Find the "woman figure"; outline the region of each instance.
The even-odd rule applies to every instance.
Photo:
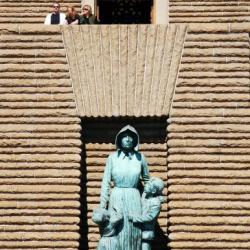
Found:
[[[101,198],[100,207],[105,208],[108,206],[109,211],[114,207],[123,212],[123,221],[121,221],[117,227],[118,240],[123,250],[141,250],[141,229],[136,225],[129,221],[129,214],[137,215],[141,215],[141,199],[138,187],[140,180],[140,176],[144,182],[149,181],[149,175],[146,161],[143,155],[138,151],[139,141],[139,137],[137,132],[131,125],[127,125],[117,134],[115,143],[117,148],[117,151],[108,156],[101,188]],[[111,183],[113,181],[113,187],[110,193]]]
[[[65,24],[70,24],[72,25],[79,24],[80,17],[75,10],[75,8],[70,6],[68,8],[67,6],[67,11],[65,20]]]

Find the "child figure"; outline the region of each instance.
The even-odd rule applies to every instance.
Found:
[[[117,237],[117,232],[116,227],[117,225],[123,218],[122,214],[117,213],[115,209],[112,212],[112,213],[105,209],[101,208],[96,208],[93,212],[92,220],[97,224],[98,224],[100,232],[101,238],[98,245],[97,250],[121,250]]]
[[[159,178],[155,177],[151,177],[149,181],[145,184],[144,191],[142,195],[142,215],[138,216],[129,215],[129,220],[135,223],[141,224],[142,228],[142,250],[151,250],[151,243],[154,238],[154,234],[155,226],[159,212],[160,214],[161,205],[164,201],[164,199],[162,195],[162,192],[164,188],[164,182]]]

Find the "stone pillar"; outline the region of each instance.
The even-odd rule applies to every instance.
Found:
[[[155,24],[168,24],[169,22],[169,0],[156,0],[154,1],[155,11]]]
[[[94,0],[83,0],[81,1],[82,5],[87,4],[91,6],[92,8],[93,15],[94,13],[95,15],[96,7],[96,1]]]

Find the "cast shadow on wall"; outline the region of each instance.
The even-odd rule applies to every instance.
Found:
[[[138,117],[140,118],[130,117],[117,118],[111,117],[113,118],[82,118],[81,124],[82,128],[81,141],[82,139],[81,166],[81,173],[82,171],[81,180],[81,218],[80,231],[81,237],[79,250],[84,250],[95,249],[90,239],[90,235],[93,234],[93,228],[89,224],[88,212],[92,209],[88,207],[92,205],[88,204],[88,184],[92,180],[88,180],[89,175],[87,170],[89,166],[88,165],[89,160],[87,158],[88,145],[91,144],[98,145],[98,149],[93,154],[105,151],[107,155],[115,149],[114,145],[106,152],[107,145],[114,144],[115,137],[118,131],[125,125],[129,124],[136,128],[140,136],[140,143],[145,144],[154,143],[152,144],[165,145],[166,143],[166,135],[167,117]],[[155,231],[157,236],[152,245],[152,250],[167,250],[168,238],[157,222]],[[100,184],[95,188],[100,190]],[[104,162],[106,156],[106,155],[102,157]],[[141,193],[143,187],[140,185]],[[94,233],[98,234],[96,228]],[[99,150],[103,148],[105,149],[103,151]],[[93,204],[97,207],[99,204]],[[97,201],[100,198],[96,197]],[[102,165],[103,169],[105,164]]]

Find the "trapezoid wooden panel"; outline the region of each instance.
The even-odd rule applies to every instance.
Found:
[[[168,115],[177,77],[182,50],[186,32],[186,26],[180,25],[114,25],[110,26],[100,25],[95,25],[91,26],[72,26],[62,27],[63,36],[69,64],[70,68],[70,73],[73,85],[77,103],[78,114],[83,117],[128,116],[164,116]]]

